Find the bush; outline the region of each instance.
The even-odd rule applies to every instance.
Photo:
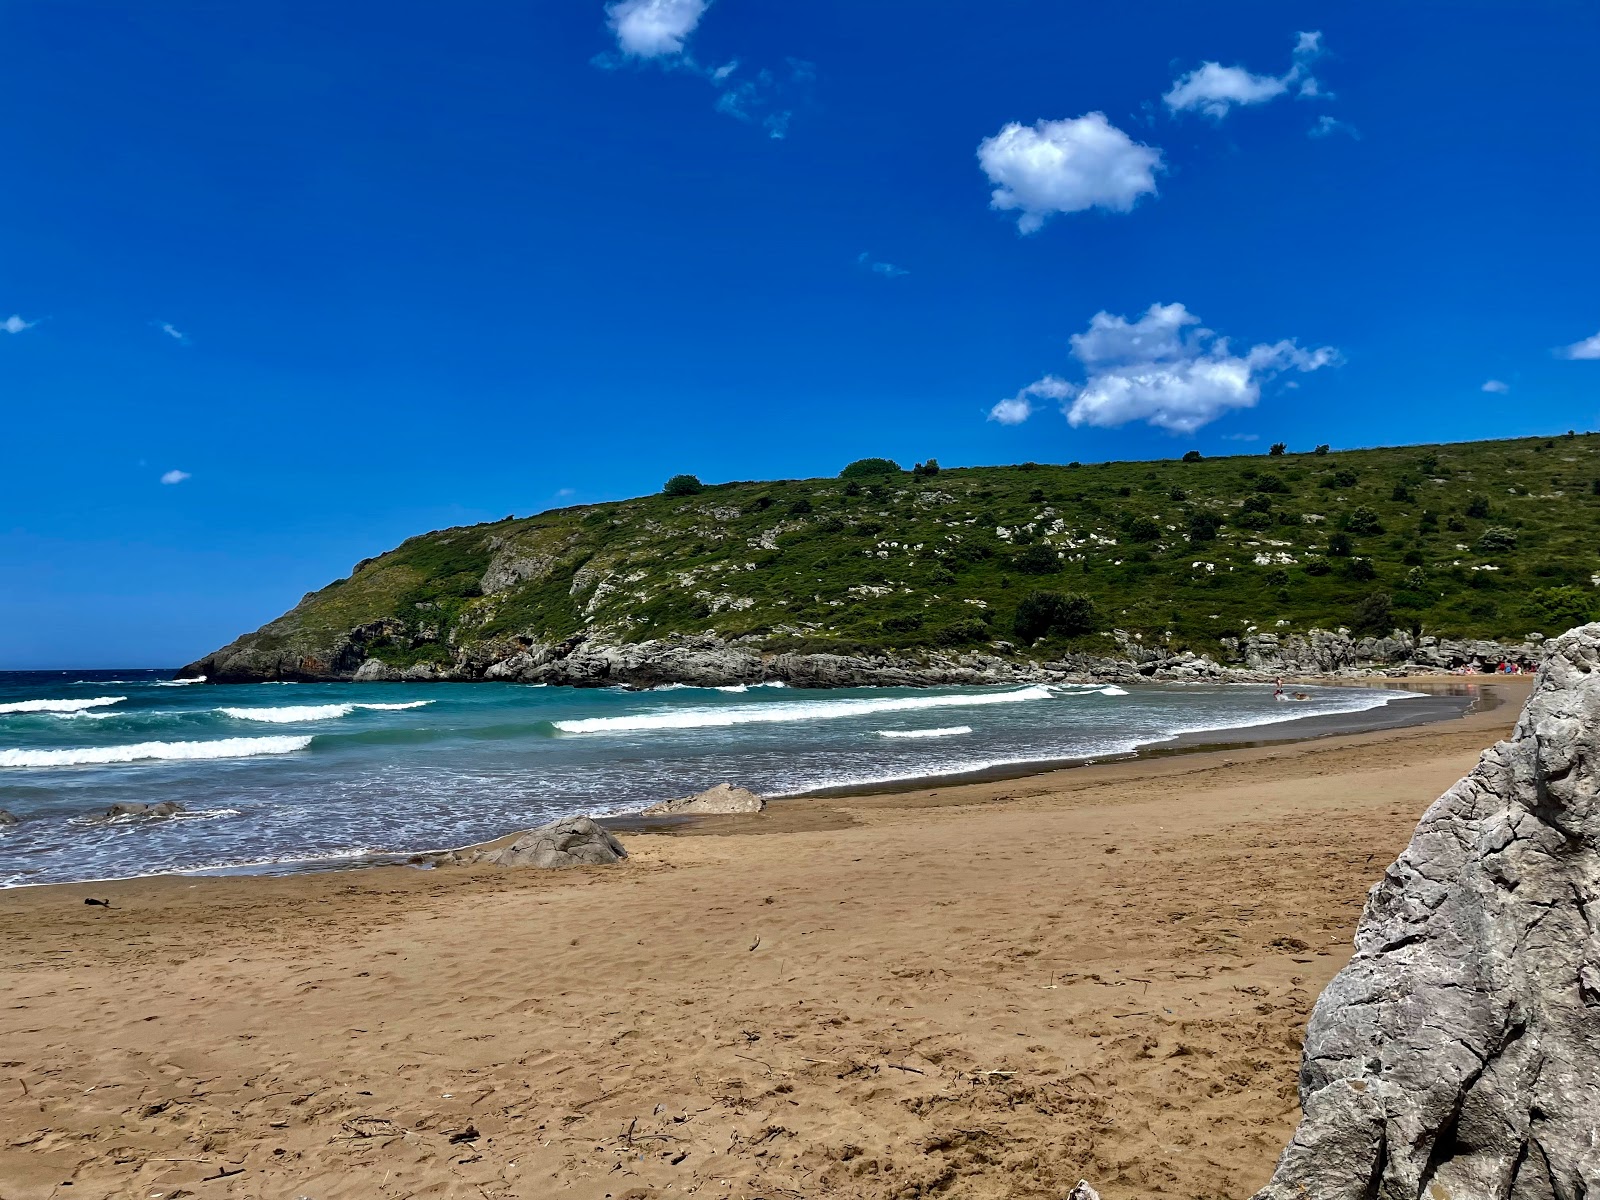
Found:
[[[1261,474],[1255,484],[1255,490],[1262,493],[1273,494],[1288,494],[1290,490],[1289,486],[1280,476],[1272,474]]]
[[[1216,538],[1221,523],[1216,515],[1207,511],[1196,511],[1189,516],[1188,529],[1190,539],[1194,542],[1210,542]]]
[[[1161,526],[1152,518],[1148,516],[1137,516],[1127,523],[1126,529],[1127,537],[1136,542],[1154,542],[1160,539],[1162,532]]]
[[[1182,487],[1171,487],[1167,494],[1169,498],[1175,502],[1185,502],[1188,498],[1188,493]]]
[[[812,502],[809,498],[802,496],[793,501],[788,508],[788,514],[793,515],[804,515],[813,512],[814,507]]]
[[[1357,581],[1369,581],[1377,578],[1377,571],[1370,559],[1363,557],[1357,557],[1349,559],[1346,569],[1348,577]]]
[[[1531,596],[1531,608],[1549,626],[1563,630],[1595,620],[1600,614],[1600,599],[1596,595],[1594,589],[1574,586],[1562,586],[1537,590]]]
[[[887,475],[900,473],[901,469],[895,461],[886,458],[872,457],[853,461],[840,472],[840,478],[847,479],[876,478]]]
[[[1352,553],[1353,545],[1349,536],[1341,532],[1336,532],[1329,539],[1328,553],[1332,556],[1339,557],[1347,557]]]
[[[1313,453],[1318,456],[1323,456],[1330,453],[1330,446],[1327,444],[1320,444],[1315,447]]]
[[[1487,499],[1480,495],[1474,495],[1469,500],[1465,510],[1465,515],[1472,519],[1487,519],[1490,514],[1490,508]]]
[[[1489,526],[1479,537],[1476,544],[1478,550],[1485,554],[1500,554],[1514,551],[1518,543],[1518,535],[1514,530],[1501,526]]]
[[[1014,633],[1026,643],[1031,643],[1049,634],[1073,636],[1094,631],[1095,625],[1095,606],[1089,598],[1076,594],[1064,594],[1047,591],[1034,591],[1025,595],[1018,605],[1013,622]]]
[[[1348,532],[1358,535],[1369,535],[1381,533],[1383,530],[1377,513],[1370,507],[1363,505],[1357,507],[1346,516],[1344,526]]]
[[[1054,549],[1047,543],[1042,542],[1027,547],[1019,553],[1013,561],[1014,568],[1021,573],[1033,575],[1043,575],[1059,573],[1061,565]]]
[[[1270,512],[1272,508],[1272,501],[1270,497],[1259,493],[1255,493],[1245,498],[1241,506],[1241,512]]]
[[[704,490],[704,486],[696,476],[691,474],[680,474],[674,476],[667,481],[663,488],[663,495],[677,497],[699,494]]]
[[[1188,450],[1182,457],[1182,462],[1189,463],[1200,462],[1204,458],[1198,450]]]
[[[1269,450],[1269,456],[1283,456],[1286,452],[1286,443],[1280,442],[1272,444]]]
[[[1394,484],[1391,494],[1391,501],[1398,503],[1403,503],[1413,501],[1413,496],[1406,484],[1402,482]]]
[[[930,458],[927,462],[914,464],[912,475],[928,477],[939,475],[941,469],[937,460]]]
[[[1420,566],[1415,566],[1404,576],[1404,585],[1408,590],[1420,592],[1426,588],[1428,581],[1427,572]]]
[[[913,613],[893,616],[885,618],[879,622],[881,628],[887,633],[906,633],[916,631],[922,627],[925,619],[922,614]]]
[[[858,497],[862,494],[862,490],[859,484],[853,481],[849,481],[843,489],[843,495],[850,498]]]
[[[879,521],[861,521],[851,531],[858,536],[867,537],[874,537],[883,531],[884,527]]]
[[[1308,575],[1315,576],[1326,576],[1331,570],[1331,565],[1326,558],[1318,556],[1310,556],[1303,563],[1303,568]]]
[[[964,620],[936,630],[933,636],[935,642],[941,645],[950,646],[988,640],[991,635],[990,629],[981,620]]]
[[[1421,566],[1425,560],[1423,554],[1418,550],[1412,549],[1405,552],[1402,560],[1405,565],[1410,566]]]
[[[1352,618],[1352,626],[1356,631],[1377,634],[1388,633],[1393,627],[1393,604],[1391,596],[1383,592],[1379,591],[1371,593],[1362,599],[1357,605]]]

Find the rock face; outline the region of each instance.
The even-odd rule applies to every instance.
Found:
[[[12,813],[4,809],[0,809],[0,828],[6,828],[19,824],[19,819]]]
[[[1510,740],[1486,750],[1477,767],[1428,809],[1409,846],[1372,891],[1356,935],[1356,956],[1323,993],[1309,1023],[1300,1078],[1303,1121],[1259,1200],[1573,1200],[1600,1195],[1600,624],[1591,624],[1552,640],[1535,689]]]
[[[524,833],[509,844],[495,849],[481,851],[465,856],[454,856],[454,861],[468,864],[485,863],[506,867],[527,867],[553,869],[614,863],[627,858],[627,852],[618,840],[588,817],[579,816],[565,818]]]
[[[642,815],[716,815],[758,813],[764,810],[767,804],[762,797],[746,789],[723,783],[695,795],[663,801],[643,810]]]

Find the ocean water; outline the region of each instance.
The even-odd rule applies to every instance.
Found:
[[[22,820],[0,834],[0,887],[181,872],[294,870],[362,858],[466,845],[572,813],[622,814],[727,780],[772,795],[952,774],[1025,763],[1118,755],[1185,733],[1233,729],[1385,706],[1411,693],[1312,687],[1307,703],[1278,704],[1270,688],[1242,685],[1040,686],[816,691],[770,685],[728,689],[669,687],[643,692],[512,685],[177,684],[163,672],[0,673],[0,805]],[[95,820],[112,803],[176,801],[187,811],[175,818]]]

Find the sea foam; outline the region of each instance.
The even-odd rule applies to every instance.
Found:
[[[309,706],[293,706],[262,708],[226,707],[216,710],[236,719],[283,724],[318,721],[341,718],[350,715],[357,710],[396,711],[418,708],[434,702],[427,700],[399,703],[344,703]]]
[[[935,738],[969,734],[973,732],[971,725],[911,730],[882,730],[878,731],[880,737],[910,739]]]
[[[109,696],[89,699],[46,699],[0,704],[0,715],[27,713],[60,713],[77,712],[88,709],[116,704],[126,700],[126,696]]]
[[[157,681],[153,686],[166,687],[179,687],[202,683],[206,682],[206,676],[202,675],[200,676],[163,681]]]
[[[1008,692],[918,696],[914,697],[767,704],[555,721],[552,725],[561,732],[579,734],[724,727],[744,724],[798,722],[847,718],[877,713],[1022,702],[1053,699],[1050,690],[1036,686]]]
[[[0,767],[45,767],[114,764],[161,760],[191,760],[233,758],[290,753],[308,748],[313,738],[307,736],[278,736],[183,742],[151,742],[122,745],[53,750],[0,750]]]

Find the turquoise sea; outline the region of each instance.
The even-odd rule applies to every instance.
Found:
[[[772,796],[1036,763],[1119,755],[1187,733],[1236,729],[1404,703],[1412,693],[1346,688],[1311,688],[1306,703],[1277,704],[1268,685],[1072,685],[816,691],[765,685],[746,688],[579,689],[518,685],[178,684],[166,672],[0,672],[0,806],[20,819],[0,832],[0,886],[127,877],[169,872],[285,871],[478,842],[570,813],[623,814],[727,780]],[[94,819],[113,803],[175,801],[186,811],[171,819]]]

